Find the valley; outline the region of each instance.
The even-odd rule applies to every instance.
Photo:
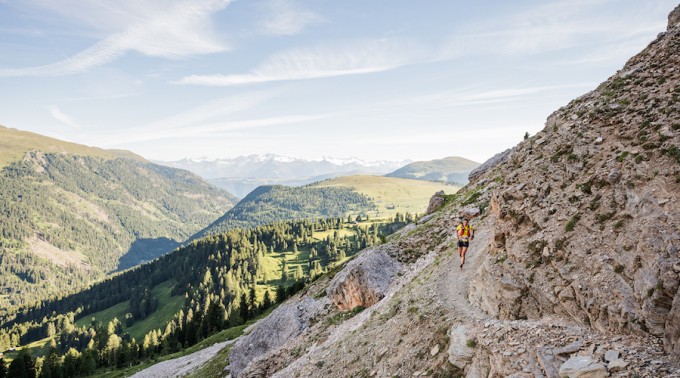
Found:
[[[77,32],[85,42],[97,33],[106,36],[62,62],[14,69],[0,62],[0,81],[9,87],[7,119],[24,119],[33,129],[132,150],[98,148],[0,126],[0,378],[136,377],[257,378],[324,377],[524,377],[557,378],[680,377],[680,5],[674,4],[663,30],[652,16],[662,4],[604,3],[495,4],[491,7],[398,4],[387,12],[373,5],[334,6],[299,2],[196,2],[154,2],[59,4],[49,11],[36,2],[28,13],[14,3],[0,4],[0,10],[20,20],[0,30],[9,52],[5,61],[16,65],[38,53],[33,37],[49,35],[53,50],[68,51],[61,42]],[[82,18],[101,25],[96,31],[77,26]],[[631,58],[611,69],[610,61],[623,52]],[[629,51],[643,36],[648,45],[634,55]],[[46,89],[38,93],[30,86],[36,76]],[[451,153],[485,157],[482,164]],[[328,158],[327,153],[367,157]],[[185,158],[181,156],[225,156],[221,158]],[[474,229],[456,228],[467,220]]]

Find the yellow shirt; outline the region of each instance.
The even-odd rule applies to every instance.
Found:
[[[469,237],[473,235],[474,231],[473,227],[469,225],[466,227],[461,224],[456,228],[456,232],[459,238],[460,239],[466,241]]]

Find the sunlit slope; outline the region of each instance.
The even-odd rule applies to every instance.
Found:
[[[398,212],[403,214],[407,212],[414,213],[424,213],[433,194],[441,190],[449,194],[456,192],[460,187],[444,183],[389,177],[362,175],[340,177],[324,181],[311,185],[315,187],[340,187],[351,188],[373,200],[377,206],[377,210],[368,213],[373,216],[382,217],[391,216]]]

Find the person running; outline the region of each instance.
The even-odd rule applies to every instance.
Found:
[[[469,225],[468,219],[463,219],[461,224],[456,228],[456,236],[458,240],[458,249],[459,255],[461,259],[460,267],[461,271],[465,261],[465,256],[468,249],[470,241],[474,239],[474,228]]]

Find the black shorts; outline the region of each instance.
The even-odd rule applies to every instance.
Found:
[[[458,243],[458,247],[460,248],[465,247],[465,248],[469,247],[469,241],[467,241],[459,240]]]

